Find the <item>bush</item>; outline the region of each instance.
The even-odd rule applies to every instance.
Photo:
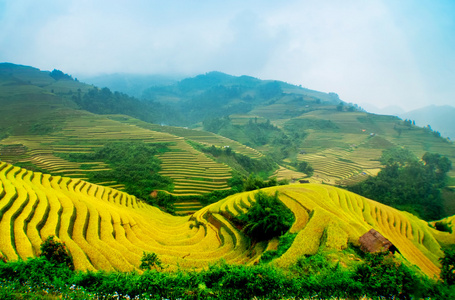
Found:
[[[448,249],[444,251],[444,257],[441,258],[440,261],[442,265],[441,270],[441,278],[444,282],[445,284],[450,285],[454,285],[455,283],[455,250],[451,249]]]
[[[307,174],[308,178],[309,177],[313,176],[314,172],[314,170],[312,166],[311,166],[309,162],[305,161],[300,161],[302,162],[295,162],[294,165],[297,169],[297,171]]]
[[[67,266],[71,269],[74,269],[74,265],[72,259],[69,252],[66,248],[65,244],[54,239],[54,236],[48,236],[46,240],[42,242],[40,248],[41,252],[40,257],[43,257],[50,262],[57,264],[63,264]]]
[[[365,257],[365,263],[357,267],[354,279],[363,284],[367,294],[371,296],[384,297],[387,299],[411,299],[411,296],[420,296],[429,293],[429,282],[412,271],[402,263],[395,259],[391,253],[385,253],[367,254]]]
[[[278,191],[273,195],[269,195],[262,191],[258,191],[255,195],[255,199],[256,201],[253,206],[249,209],[247,213],[242,214],[235,219],[243,225],[243,232],[255,241],[262,241],[271,239],[282,235],[288,231],[294,222],[294,214],[278,200]]]
[[[143,255],[141,259],[140,269],[145,270],[150,270],[154,267],[157,271],[159,269],[157,268],[163,269],[161,261],[157,255],[156,253],[150,252],[143,252]]]
[[[435,222],[435,228],[440,231],[452,233],[452,228],[446,223],[439,221],[437,222]]]

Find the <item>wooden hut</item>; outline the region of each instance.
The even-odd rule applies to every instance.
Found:
[[[361,245],[361,251],[372,253],[389,251],[393,253],[398,250],[392,243],[377,231],[374,229],[372,229],[366,233],[359,238],[359,241]]]

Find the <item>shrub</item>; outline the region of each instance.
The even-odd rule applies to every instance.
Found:
[[[452,233],[452,228],[446,223],[439,221],[437,222],[435,222],[435,228],[440,231]]]
[[[289,230],[294,221],[294,214],[278,200],[278,191],[273,195],[269,195],[262,191],[258,191],[255,195],[256,202],[254,204],[246,213],[240,215],[235,219],[242,224],[244,233],[255,241],[259,241],[270,240],[271,238],[281,236]]]
[[[295,162],[294,165],[297,169],[297,171],[305,173],[309,177],[310,177],[314,174],[314,170],[312,166],[311,166],[309,162],[305,161],[300,161],[302,162]]]
[[[377,253],[375,254],[367,254],[365,258],[365,263],[357,267],[354,279],[362,283],[367,294],[371,296],[383,297],[391,299],[411,299],[411,296],[419,296],[429,293],[429,282],[420,277],[402,263],[398,261],[389,253]]]
[[[151,270],[152,268],[156,268],[154,269],[158,270],[158,268],[163,269],[161,261],[155,252],[145,252],[144,250],[141,260],[140,269],[145,270]]]
[[[43,257],[50,262],[57,264],[63,264],[67,266],[71,269],[74,269],[74,265],[70,254],[65,245],[65,243],[55,240],[53,236],[48,236],[46,240],[43,241],[40,247],[41,252],[40,257]]]
[[[450,285],[454,285],[455,283],[455,250],[451,249],[448,249],[444,251],[444,257],[440,258],[440,261],[442,265],[441,270],[441,278],[444,282],[445,284]]]

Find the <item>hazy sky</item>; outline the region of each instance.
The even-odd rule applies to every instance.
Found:
[[[398,105],[406,109],[416,108],[429,104],[455,104],[455,0],[296,0],[287,1],[211,0],[128,0],[0,0],[0,61],[34,66],[43,70],[59,69],[74,76],[124,72],[128,73],[163,74],[172,73],[194,75],[215,70],[235,75],[248,75],[264,79],[275,79],[326,92],[337,92],[344,101],[361,104],[370,103],[379,107]]]

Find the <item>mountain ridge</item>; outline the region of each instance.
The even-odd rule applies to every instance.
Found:
[[[448,137],[453,140],[455,140],[455,107],[448,105],[439,106],[435,105],[430,105],[425,107],[406,112],[400,115],[403,119],[407,119],[414,120],[417,125],[422,126],[431,126],[432,129],[440,132],[443,137]]]

